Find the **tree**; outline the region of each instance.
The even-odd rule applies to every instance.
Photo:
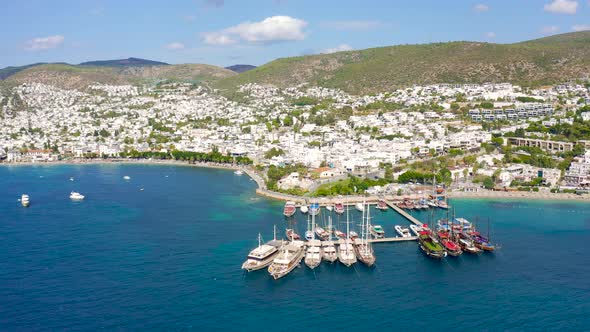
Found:
[[[484,188],[489,189],[493,189],[494,187],[494,182],[492,178],[491,177],[487,177],[483,180],[483,184]]]

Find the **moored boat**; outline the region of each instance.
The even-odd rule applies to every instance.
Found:
[[[319,203],[311,203],[309,209],[309,213],[314,216],[319,214],[320,210],[320,206]]]
[[[323,241],[324,241],[328,240],[330,236],[329,232],[324,229],[324,228],[317,226],[316,225],[315,232],[316,236]]]
[[[336,203],[334,206],[334,211],[338,214],[343,214],[344,212],[344,205],[341,201],[337,202]]]
[[[438,235],[439,240],[442,245],[449,255],[454,256],[458,256],[462,254],[462,251],[460,245],[451,239],[449,232],[444,230],[439,230]]]
[[[337,238],[341,239],[345,239],[347,237],[346,233],[345,233],[341,231],[336,229],[335,231],[334,229],[334,234]]]
[[[411,231],[416,235],[414,236],[419,236],[420,234],[424,229],[424,227],[412,224],[412,225],[409,226]]]
[[[420,249],[429,257],[435,258],[437,259],[441,259],[447,256],[447,253],[442,245],[438,242],[429,229],[425,229],[419,233],[418,240],[420,245]]]
[[[308,213],[309,209],[307,205],[301,205],[300,208],[300,212],[304,214]]]
[[[289,217],[293,216],[296,210],[296,206],[294,202],[290,201],[287,201],[285,204],[283,214],[285,215],[283,216]]]
[[[496,250],[494,245],[490,243],[489,239],[485,237],[478,232],[474,231],[470,233],[471,237],[475,246],[480,249],[484,251],[492,251]]]
[[[358,233],[354,231],[349,231],[349,238],[352,240],[356,239],[357,237],[358,239]]]
[[[299,241],[292,241],[292,242],[282,247],[277,255],[274,259],[268,268],[268,272],[275,280],[283,277],[290,273],[294,268],[298,266],[303,258],[304,252],[304,247],[303,242]]]
[[[333,205],[329,204],[327,205],[326,206],[326,210],[331,212],[331,210],[332,212],[334,208]]]
[[[327,261],[332,263],[336,261],[338,257],[335,245],[333,241],[322,241],[322,255],[323,259]]]
[[[384,211],[388,210],[388,207],[386,203],[383,199],[379,199],[378,203],[376,207],[378,209]]]
[[[447,203],[443,200],[439,200],[437,203],[437,206],[442,209],[448,209],[449,207]]]
[[[289,241],[298,240],[302,239],[301,238],[300,235],[296,233],[293,229],[286,229],[286,236]]]
[[[259,245],[249,253],[246,261],[242,264],[242,268],[248,272],[257,270],[262,269],[270,265],[278,253],[277,247],[267,244],[262,244],[261,236],[259,233],[258,239]]]
[[[372,225],[369,227],[369,231],[371,235],[375,238],[383,238],[385,237],[385,233],[383,227],[380,225]]]
[[[357,259],[355,255],[354,249],[353,246],[352,241],[348,239],[344,239],[346,240],[340,240],[339,242],[338,255],[338,260],[343,264],[348,267],[349,267],[355,263],[356,263]]]
[[[460,237],[458,240],[459,246],[460,244],[462,251],[468,253],[473,254],[477,254],[481,253],[482,250],[478,248],[474,245],[472,240],[466,235],[461,235],[460,233]]]
[[[317,240],[312,240],[307,242],[307,249],[305,255],[304,263],[311,269],[313,269],[318,266],[321,262],[322,258],[321,247],[321,241]]]
[[[364,207],[363,203],[359,202],[360,203],[356,203],[355,206],[356,210],[360,211],[358,212],[362,212],[364,211]]]
[[[409,228],[400,226],[401,225],[395,225],[394,228],[398,235],[405,238],[410,237],[412,236],[410,232]]]
[[[236,171],[235,169],[234,174],[239,176],[243,174],[243,171],[239,169],[237,170]]]

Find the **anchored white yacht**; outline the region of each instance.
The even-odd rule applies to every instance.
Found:
[[[71,192],[70,196],[69,196],[71,200],[82,200],[86,197],[85,196],[77,192]]]
[[[30,200],[28,195],[27,194],[23,194],[21,197],[21,202],[22,206],[27,207],[30,205]]]
[[[412,236],[409,229],[407,227],[403,227],[399,225],[395,225],[394,228],[395,230],[400,236],[405,238],[410,237]]]
[[[312,241],[308,241],[307,245],[308,245],[306,252],[304,261],[307,266],[311,269],[313,269],[318,266],[321,262],[322,258],[321,249],[321,241],[317,240],[310,240]]]

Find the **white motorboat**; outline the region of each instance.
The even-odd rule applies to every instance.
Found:
[[[86,197],[85,196],[77,192],[71,192],[70,196],[69,196],[71,200],[82,200]]]
[[[359,203],[361,202],[355,204],[355,208],[360,212],[363,212],[364,211],[364,207],[363,203]]]
[[[382,226],[380,225],[372,225],[369,227],[369,231],[371,235],[375,238],[384,238],[385,236],[385,232]]]
[[[309,210],[307,205],[302,205],[300,208],[301,213],[305,214],[308,213]]]
[[[68,180],[73,182],[74,180],[74,178],[73,177],[69,177],[71,178]]]
[[[313,231],[309,230],[305,232],[305,239],[308,241],[313,240],[315,238],[314,233]]]
[[[311,215],[318,215],[320,211],[320,207],[319,203],[311,203],[310,206],[309,211]]]
[[[127,181],[131,179],[130,176],[126,176],[128,175],[124,176],[123,175],[123,179]]]
[[[405,238],[410,237],[412,236],[409,229],[407,227],[403,227],[399,225],[395,225],[394,228],[395,230],[399,235],[400,236]]]
[[[334,208],[333,205],[326,205],[326,210],[331,211],[329,212],[333,211]]]
[[[283,277],[292,271],[295,267],[299,266],[304,254],[304,243],[301,241],[292,241],[292,242],[284,246],[280,249],[279,254],[275,257],[273,261],[268,268],[268,272],[275,280]]]
[[[277,247],[267,244],[262,244],[261,236],[259,233],[258,240],[258,247],[254,249],[249,253],[246,261],[242,265],[242,269],[243,269],[249,272],[252,271],[262,269],[270,265],[279,251],[278,251]]]
[[[23,207],[28,207],[30,204],[30,200],[29,195],[25,194],[24,193],[21,197],[21,200],[20,200]]]
[[[239,176],[242,175],[243,175],[243,171],[239,169],[237,170],[236,171],[235,169],[234,174]]]
[[[313,269],[320,265],[322,259],[321,246],[321,241],[317,240],[312,240],[307,243],[307,248],[304,261],[307,266],[311,269]]]

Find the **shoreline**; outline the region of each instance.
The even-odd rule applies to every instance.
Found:
[[[48,162],[30,162],[8,163],[0,163],[0,167],[4,166],[8,167],[13,166],[42,166],[65,165],[97,165],[101,164],[110,165],[132,164],[141,165],[167,165],[215,169],[232,170],[241,170],[253,180],[257,183],[256,194],[271,199],[283,201],[293,201],[299,204],[304,204],[311,200],[315,200],[320,201],[320,204],[332,204],[336,201],[341,201],[345,203],[358,202],[365,200],[368,202],[377,202],[381,196],[352,196],[332,197],[318,197],[296,196],[278,192],[271,191],[265,188],[264,181],[260,176],[249,167],[242,167],[238,165],[230,164],[204,163],[190,163],[187,161],[169,160],[125,159],[108,159],[104,160],[72,160]],[[590,202],[590,195],[581,195],[565,193],[531,192],[480,191],[476,192],[449,192],[446,196],[450,199],[494,199],[527,200],[563,201]],[[405,198],[415,199],[419,199],[421,196],[403,195],[405,196],[389,195],[385,195],[385,199],[395,201],[401,200]]]

